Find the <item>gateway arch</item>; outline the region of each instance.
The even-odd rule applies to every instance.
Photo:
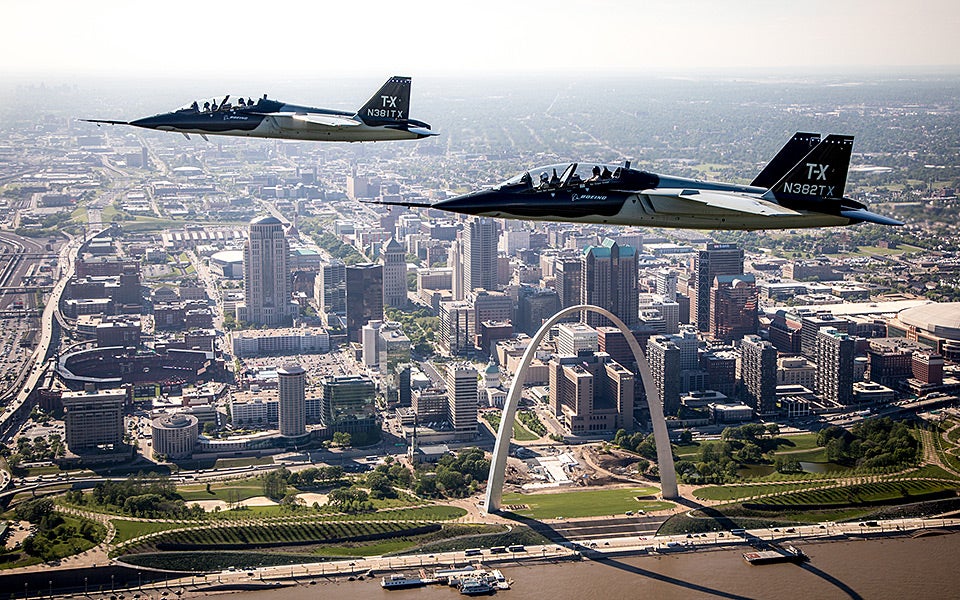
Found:
[[[608,310],[594,305],[578,305],[563,309],[543,324],[536,333],[522,356],[504,406],[497,436],[488,478],[485,507],[487,513],[500,511],[507,460],[513,425],[527,370],[541,342],[551,328],[562,319],[571,314],[583,311],[599,313],[612,321],[623,333],[634,355],[645,391],[655,438],[661,482],[662,497],[671,499],[679,497],[671,448],[663,411],[649,365],[635,337],[622,320]]]

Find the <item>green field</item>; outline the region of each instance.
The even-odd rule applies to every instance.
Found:
[[[700,449],[700,443],[693,443],[688,445],[678,445],[674,446],[674,452],[677,458],[684,459],[690,459],[698,456]]]
[[[817,434],[813,433],[787,436],[780,436],[781,442],[774,454],[790,454],[790,453],[818,448],[817,443]]]
[[[917,501],[916,497],[954,490],[956,486],[936,481],[910,480],[906,481],[888,481],[817,490],[804,491],[761,499],[752,504],[760,506],[774,506],[787,508],[791,506],[817,506],[828,507],[832,505],[853,505],[885,502],[899,499],[905,502]]]
[[[245,480],[211,483],[210,492],[206,492],[206,484],[200,484],[178,487],[178,492],[185,501],[212,500],[221,500],[225,502],[237,502],[264,495],[263,488],[259,481],[247,479]]]
[[[156,532],[185,527],[189,527],[191,524],[181,523],[174,523],[158,521],[137,521],[121,519],[111,519],[111,523],[115,526],[116,532],[113,542],[115,544],[119,544],[134,538]]]
[[[791,491],[806,489],[814,487],[824,486],[823,481],[817,482],[799,482],[778,484],[740,485],[710,486],[698,489],[694,492],[695,498],[711,500],[732,500],[748,498],[756,496]]]
[[[513,425],[512,439],[516,441],[532,441],[536,440],[540,437],[527,429],[515,418]],[[498,431],[501,419],[501,413],[487,412],[482,416],[491,426],[496,433]]]
[[[502,500],[503,509],[518,515],[538,519],[546,519],[597,516],[622,514],[629,510],[635,511],[639,510],[652,511],[672,507],[672,503],[655,500],[653,496],[660,492],[657,488],[647,487],[645,488],[629,488],[575,491],[552,493],[524,494],[504,494]],[[510,509],[510,505],[526,505],[527,508]]]

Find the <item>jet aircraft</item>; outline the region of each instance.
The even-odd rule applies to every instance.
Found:
[[[526,171],[494,187],[429,204],[410,202],[374,202],[380,204],[425,207],[472,215],[514,219],[720,230],[758,230],[840,226],[866,222],[888,225],[903,225],[898,221],[869,211],[865,204],[843,197],[854,136],[829,135],[822,140],[819,134],[797,132],[749,185],[705,181],[657,174],[631,168],[628,161],[623,166],[577,163],[549,165]]]
[[[229,94],[221,101],[205,102],[202,106],[197,102],[174,111],[130,121],[82,119],[91,123],[128,125],[165,131],[180,132],[188,138],[191,133],[197,134],[208,140],[207,135],[222,135],[320,141],[346,141],[351,142],[420,139],[435,135],[429,124],[409,118],[410,93],[411,81],[409,77],[393,76],[356,113],[294,105],[270,99],[266,95],[255,101],[241,98],[231,104]]]

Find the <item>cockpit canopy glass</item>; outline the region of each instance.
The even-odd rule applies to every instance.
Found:
[[[516,175],[496,186],[495,189],[525,185],[529,185],[534,188],[545,187],[563,187],[585,183],[609,181],[620,177],[623,168],[622,165],[613,165],[598,163],[559,163],[534,168]]]

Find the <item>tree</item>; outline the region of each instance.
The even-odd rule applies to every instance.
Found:
[[[334,432],[332,440],[334,445],[342,447],[349,447],[352,442],[352,437],[350,433],[346,432]]]

